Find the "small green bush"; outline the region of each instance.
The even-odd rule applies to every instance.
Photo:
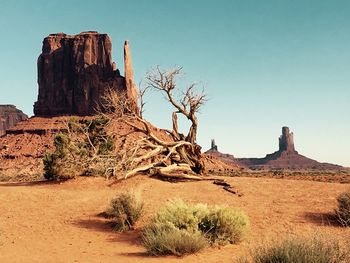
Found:
[[[197,252],[208,244],[217,244],[222,245],[228,243],[233,243],[238,242],[249,228],[249,222],[247,216],[241,212],[225,206],[215,206],[211,207],[203,204],[190,205],[180,200],[174,200],[167,203],[165,207],[158,212],[149,226],[144,229],[143,236],[143,243],[149,253],[153,255],[157,255],[172,254],[180,256],[186,254]]]
[[[142,214],[143,208],[143,203],[139,195],[132,193],[123,193],[111,201],[110,206],[106,212],[106,216],[112,220],[115,230],[120,231],[124,231],[132,229],[132,228]]]
[[[55,149],[56,149],[54,153],[46,153],[43,158],[44,171],[44,175],[45,179],[49,180],[58,179],[58,175],[60,170],[60,165],[58,165],[60,159],[64,159],[66,157],[69,143],[69,139],[68,139],[67,135],[66,135],[62,133],[58,133],[54,138],[54,143]]]
[[[54,178],[56,171],[55,173],[53,162],[54,164],[54,159],[53,154],[48,153],[46,154],[45,154],[43,158],[44,170],[44,175],[45,179],[50,180]]]
[[[114,150],[115,146],[115,145],[114,141],[112,137],[108,137],[106,141],[101,142],[98,149],[98,154],[101,155],[105,155],[110,153]]]
[[[99,117],[91,120],[84,120],[70,119],[67,124],[68,128],[68,132],[58,133],[54,138],[54,143],[55,149],[54,153],[46,154],[43,159],[44,169],[44,177],[49,180],[64,180],[73,178],[77,176],[84,176],[99,175],[106,176],[109,174],[108,169],[115,166],[116,159],[115,161],[112,155],[115,149],[114,137],[107,133],[106,128],[108,121],[107,119]],[[109,155],[112,158],[105,158]]]
[[[62,133],[58,133],[54,138],[54,145],[56,149],[55,153],[58,158],[64,158],[66,155],[68,148],[67,150],[69,143],[69,139],[67,135]]]
[[[337,199],[338,203],[338,208],[336,211],[337,218],[340,224],[341,224],[344,226],[350,226],[350,191],[348,192],[346,192],[339,195]]]
[[[289,238],[283,241],[275,243],[271,246],[262,247],[253,252],[253,262],[256,263],[342,263],[348,262],[346,254],[341,249],[338,242],[334,240],[326,240],[318,236],[314,236],[310,238]]]

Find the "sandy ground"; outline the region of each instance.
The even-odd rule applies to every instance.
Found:
[[[83,178],[59,184],[35,183],[0,183],[0,262],[196,262],[234,262],[251,247],[260,243],[269,238],[282,238],[288,234],[318,231],[343,239],[350,238],[350,228],[344,229],[334,224],[329,218],[336,205],[336,196],[343,191],[350,190],[350,184],[327,183],[297,180],[258,178],[224,178],[245,195],[240,197],[226,191],[209,181],[199,182],[170,183],[143,177],[138,177],[117,183],[99,178]],[[172,256],[156,258],[148,256],[139,242],[140,231],[159,207],[173,197],[179,197],[187,201],[214,204],[227,204],[233,207],[239,207],[249,215],[251,223],[251,232],[245,241],[237,245],[230,245],[220,248],[209,248],[197,254],[179,258]],[[136,230],[124,233],[115,233],[98,214],[104,211],[112,198],[122,191],[130,191],[132,189],[141,192],[145,205],[145,215],[137,225]]]

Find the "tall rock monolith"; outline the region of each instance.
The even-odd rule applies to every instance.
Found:
[[[124,71],[126,86],[127,94],[129,98],[133,101],[137,102],[138,99],[138,91],[134,81],[134,75],[132,63],[131,54],[128,41],[125,41],[124,46]],[[138,112],[137,103],[133,105],[135,109]]]
[[[282,134],[279,138],[279,151],[281,152],[286,151],[291,152],[295,152],[294,141],[294,136],[292,132],[290,132],[288,127],[282,127]]]
[[[210,150],[214,151],[218,151],[218,147],[215,142],[215,139],[212,139],[211,142],[211,149]]]

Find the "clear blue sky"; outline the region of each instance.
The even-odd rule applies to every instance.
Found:
[[[37,58],[41,51],[42,39],[50,33],[62,32],[73,34],[89,30],[95,30],[111,35],[113,43],[113,58],[122,72],[123,40],[128,39],[131,44],[136,81],[141,80],[147,70],[158,64],[164,67],[182,66],[186,72],[185,81],[199,81],[205,88],[209,98],[200,116],[199,142],[205,150],[209,147],[211,138],[215,138],[220,151],[231,153],[238,157],[261,157],[276,150],[282,126],[287,125],[294,132],[296,148],[300,153],[315,159],[350,166],[350,0],[285,0],[251,1],[247,0],[207,1],[203,0],[101,1],[14,1],[0,0],[0,104],[11,103],[30,115],[37,95]],[[160,127],[170,126],[169,108],[158,93],[149,94],[146,117]]]

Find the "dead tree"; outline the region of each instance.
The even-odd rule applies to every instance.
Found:
[[[133,140],[129,143],[125,143],[119,153],[119,165],[118,169],[125,171],[125,178],[141,173],[175,178],[200,180],[202,178],[198,176],[204,172],[204,164],[201,155],[201,148],[197,143],[197,138],[198,120],[196,116],[199,110],[206,100],[204,92],[198,93],[195,91],[196,85],[193,84],[186,88],[182,96],[178,101],[173,94],[178,90],[176,78],[181,72],[181,68],[178,68],[166,71],[158,67],[146,76],[148,87],[162,92],[170,103],[175,109],[172,115],[172,130],[163,130],[168,136],[167,140],[161,139],[148,122],[137,115],[129,116],[131,118],[123,118],[126,124],[130,125],[137,132],[144,134],[137,140]],[[187,135],[180,133],[178,126],[178,114],[182,114],[190,121],[191,125]],[[109,104],[114,103],[109,100]]]
[[[69,178],[79,175],[101,174],[107,177],[122,175],[127,178],[137,174],[146,174],[169,178],[182,179],[201,180],[204,169],[204,165],[201,155],[201,148],[197,143],[198,120],[196,115],[201,107],[205,102],[205,94],[195,92],[195,83],[185,89],[180,99],[176,99],[175,93],[179,91],[177,85],[176,78],[181,72],[181,68],[165,71],[158,68],[146,76],[147,84],[145,89],[141,89],[138,108],[141,111],[135,111],[135,103],[129,99],[126,93],[122,91],[107,90],[102,98],[97,110],[100,116],[79,120],[69,120],[65,122],[66,131],[56,136],[55,140],[56,152],[47,155],[44,159],[46,179],[60,179]],[[172,130],[158,129],[141,117],[145,103],[143,97],[146,91],[151,89],[159,90],[175,109],[172,115]],[[178,126],[178,114],[185,116],[190,121],[191,125],[187,134],[180,133]]]

